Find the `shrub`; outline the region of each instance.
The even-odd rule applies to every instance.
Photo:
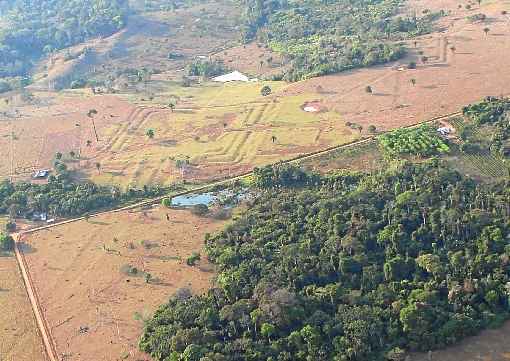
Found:
[[[266,85],[263,87],[262,87],[260,92],[262,96],[266,96],[270,95],[272,91],[270,87]]]
[[[13,238],[9,235],[4,234],[0,234],[0,250],[3,251],[11,251],[14,249],[15,243]]]
[[[201,253],[193,252],[191,256],[188,257],[186,261],[187,265],[192,266],[194,266],[195,265],[197,261],[199,261],[201,257],[200,254]]]
[[[171,207],[171,199],[169,198],[164,198],[161,203],[164,207],[169,208]]]
[[[131,265],[127,264],[125,265],[123,265],[120,269],[121,273],[123,273],[132,276],[136,276],[139,274],[139,270],[135,267]]]

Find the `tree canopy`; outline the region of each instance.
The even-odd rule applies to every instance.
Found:
[[[442,165],[440,161],[434,159],[417,165],[404,161],[394,162],[384,170],[373,174],[341,173],[310,182],[304,176],[288,177],[275,175],[302,174],[298,171],[265,169],[256,173],[254,183],[261,192],[245,213],[218,234],[206,238],[207,257],[217,265],[218,273],[214,288],[204,295],[192,296],[181,292],[160,308],[146,325],[139,347],[157,360],[299,361],[303,360],[368,361],[401,356],[404,350],[427,350],[443,347],[507,318],[509,313],[510,239],[510,185],[508,181],[488,186],[479,184]]]
[[[428,32],[431,28],[431,21],[440,14],[428,14],[421,18],[398,15],[401,0],[370,0],[297,1],[290,2],[281,0],[242,0],[246,9],[243,38],[247,41],[257,37],[259,41],[265,42],[272,50],[281,53],[287,61],[289,68],[284,75],[285,79],[293,81],[359,67],[363,67],[395,60],[403,56],[405,48],[397,41]]]
[[[1,3],[0,8],[5,8],[5,14],[0,15],[0,20],[5,24],[0,26],[0,76],[13,76],[25,74],[30,69],[32,62],[44,54],[71,46],[93,37],[110,35],[123,28],[127,20],[128,6],[128,0],[12,0]]]

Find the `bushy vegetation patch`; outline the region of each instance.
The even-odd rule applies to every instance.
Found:
[[[459,124],[459,134],[464,143],[461,150],[471,154],[482,152],[488,152],[494,155],[502,157],[510,157],[510,119],[509,115],[510,107],[510,100],[506,98],[488,97],[481,101],[467,106],[463,108],[463,114],[465,117],[465,121]]]
[[[269,0],[245,0],[246,14],[244,37],[247,41],[255,37],[264,42],[274,51],[281,53],[290,67],[283,78],[293,81],[359,67],[363,67],[395,60],[405,55],[404,47],[396,41],[431,31],[431,21],[440,14],[427,14],[422,18],[403,16],[395,16],[402,2],[398,0],[372,0],[368,1],[350,0],[337,0],[325,2],[311,1],[299,1],[289,2]]]
[[[379,136],[378,139],[380,145],[385,154],[389,156],[394,157],[405,155],[430,156],[448,152],[449,148],[445,142],[436,132],[432,127],[425,125],[415,128],[401,128]]]

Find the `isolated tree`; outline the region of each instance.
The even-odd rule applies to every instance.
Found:
[[[411,78],[410,81],[413,86],[417,85],[416,84],[416,79],[415,78]]]
[[[95,125],[95,122],[93,116],[99,113],[97,111],[96,109],[90,109],[87,113],[87,115],[90,119],[91,117],[94,132],[96,139],[96,141],[100,141],[99,140],[97,132]]]
[[[155,135],[155,131],[151,128],[147,129],[147,130],[145,134],[146,134],[146,135],[149,139],[153,139]]]
[[[479,8],[481,5],[482,0],[477,0]]]
[[[71,150],[69,153],[69,155],[71,158],[75,158],[76,154],[75,152]]]
[[[372,87],[368,85],[368,86],[365,87],[365,92],[371,94],[373,93],[373,91]]]
[[[428,57],[426,56],[422,56],[421,59],[422,63],[424,64],[428,61]]]
[[[487,36],[490,31],[490,28],[486,27],[483,29],[483,30],[486,36]]]
[[[170,108],[172,112],[173,112],[176,106],[174,102],[170,102],[168,105],[168,108]]]
[[[277,137],[273,135],[271,137],[272,143],[275,143],[277,141]]]
[[[152,275],[149,273],[145,273],[145,277],[144,275],[145,281],[146,283],[150,283],[150,282],[152,279]]]
[[[271,89],[268,85],[264,85],[266,86],[262,87],[260,92],[262,96],[266,96],[270,95],[272,91]]]
[[[376,126],[374,125],[369,125],[368,127],[368,131],[371,133],[375,133],[377,130]]]
[[[265,61],[261,60],[260,61],[259,65],[260,63],[260,69],[262,69],[264,62]]]
[[[92,142],[93,141],[87,140],[86,142],[86,146],[89,147],[91,146]]]
[[[364,126],[358,125],[357,128],[360,134],[362,133],[363,127]]]
[[[450,49],[452,53],[455,53],[456,49],[456,47],[455,46],[451,46]]]
[[[100,173],[101,164],[98,162],[96,162],[95,164],[96,170],[97,168],[98,173]]]
[[[55,157],[57,160],[61,160],[63,155],[61,152],[57,152],[55,155]]]

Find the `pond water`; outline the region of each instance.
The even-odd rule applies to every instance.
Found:
[[[187,207],[201,204],[209,206],[217,201],[223,201],[224,206],[229,207],[228,205],[225,205],[225,200],[229,198],[231,202],[226,202],[226,204],[232,203],[234,204],[241,200],[245,200],[249,198],[249,194],[244,190],[239,193],[235,193],[231,191],[227,190],[216,192],[210,192],[198,194],[188,194],[180,196],[173,197],[171,200],[171,205],[176,206]]]
[[[171,206],[192,206],[201,204],[209,206],[219,197],[210,191],[210,193],[194,194],[190,194],[179,196],[173,197],[171,201]]]

